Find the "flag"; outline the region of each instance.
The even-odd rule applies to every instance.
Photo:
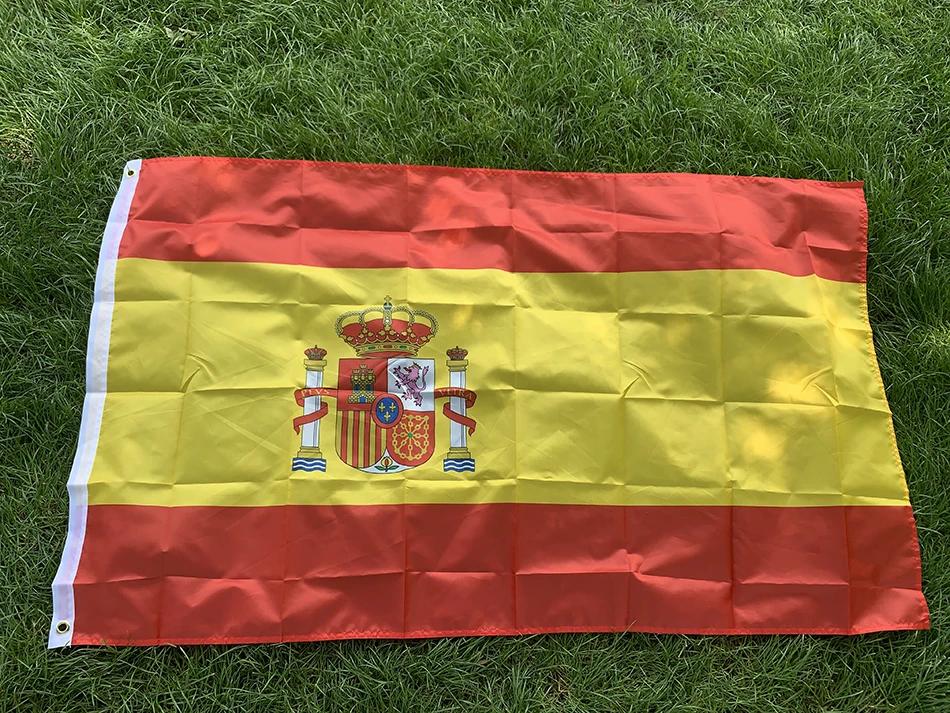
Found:
[[[82,429],[69,483],[69,532],[53,591],[51,644],[190,644],[566,632],[769,633],[854,633],[928,627],[914,521],[871,336],[865,292],[867,214],[861,184],[695,175],[610,175],[206,158],[134,160],[126,167],[104,236],[95,284]]]

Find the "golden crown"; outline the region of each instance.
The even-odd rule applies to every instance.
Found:
[[[382,306],[343,313],[335,322],[335,332],[361,356],[393,357],[398,356],[415,356],[421,348],[438,333],[438,322],[430,313],[412,309],[404,305],[394,305],[387,294]]]

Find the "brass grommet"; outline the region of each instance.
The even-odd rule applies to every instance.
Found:
[[[133,169],[129,169],[126,171],[126,175],[129,177],[133,177],[135,174],[135,170]]]
[[[70,629],[70,624],[67,620],[62,620],[56,623],[55,629],[56,633],[62,635],[68,633]]]

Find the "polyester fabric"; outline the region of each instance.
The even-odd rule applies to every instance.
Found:
[[[126,169],[102,247],[89,349],[86,407],[70,488],[70,532],[56,582],[51,645],[246,642],[588,631],[699,633],[851,633],[928,627],[916,533],[867,316],[865,281],[867,215],[861,184],[695,175],[607,175],[177,157],[133,162]]]

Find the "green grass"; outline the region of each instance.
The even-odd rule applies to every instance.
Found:
[[[0,8],[0,670],[0,711],[296,710],[704,711],[950,711],[950,494],[950,45],[950,4],[941,0],[492,2],[488,0],[391,0],[387,2],[277,0],[7,0]],[[866,181],[870,218],[870,314],[920,532],[924,583],[935,626],[932,631],[843,638],[564,635],[522,638],[123,650],[45,651],[52,581],[67,528],[66,479],[79,429],[86,335],[98,243],[125,160],[174,153],[590,171],[688,171]]]

